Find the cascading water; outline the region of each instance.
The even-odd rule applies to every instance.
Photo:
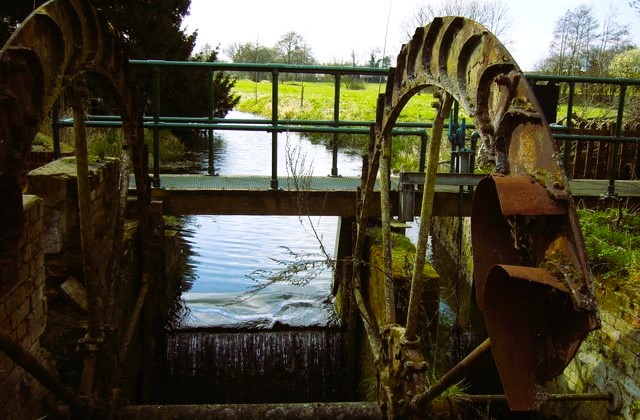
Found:
[[[169,338],[168,404],[253,403],[270,403],[328,401],[345,401],[344,364],[342,354],[342,333],[335,329],[298,329],[285,331],[263,331],[205,332],[187,331],[172,333]]]
[[[188,328],[211,327],[242,328],[270,328],[277,324],[296,326],[327,325],[332,318],[333,310],[330,300],[331,269],[322,264],[323,271],[303,286],[295,286],[283,281],[274,283],[255,294],[247,292],[260,283],[253,280],[266,281],[265,275],[258,275],[253,279],[248,277],[257,269],[277,271],[284,267],[274,261],[287,262],[291,260],[291,256],[283,246],[305,256],[306,260],[322,261],[324,257],[318,253],[318,243],[301,225],[296,217],[270,216],[197,216],[188,218],[189,226],[184,236],[194,254],[190,259],[193,271],[194,282],[190,289],[182,294],[182,299],[189,311],[182,321],[182,326]],[[327,243],[328,258],[333,258],[333,244],[336,228],[336,217],[322,219],[315,227]]]
[[[332,259],[337,217],[302,222],[295,217],[195,216],[187,219],[187,239],[192,251],[193,286],[182,295],[188,313],[181,322],[185,329],[169,332],[167,340],[166,402],[179,404],[198,403],[255,403],[278,402],[346,401],[349,392],[346,388],[342,332],[336,323],[330,295],[331,270],[326,270],[302,287],[278,282],[251,296],[243,295],[255,282],[247,277],[256,269],[277,270],[290,256],[283,246],[296,253],[318,255],[318,236]],[[270,175],[271,136],[265,133],[223,132],[217,142],[216,169],[221,175]],[[313,175],[328,175],[331,171],[331,151],[320,145],[314,145],[295,134],[288,133],[280,138],[278,174],[285,179],[288,171],[285,165],[287,147],[293,147],[313,169]],[[360,158],[343,154],[339,156],[340,175],[357,176],[362,172]],[[232,112],[230,118],[251,118],[250,115]],[[311,233],[308,223],[314,223],[316,234]]]

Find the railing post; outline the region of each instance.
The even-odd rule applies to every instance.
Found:
[[[472,135],[471,136],[471,146],[470,167],[470,173],[474,173],[475,171],[475,160],[478,140],[480,139],[480,133],[477,131],[473,131]]]
[[[208,118],[209,123],[212,124],[214,117],[214,100],[213,73],[213,69],[209,67],[208,74],[207,88],[208,90],[208,108],[207,112]],[[214,158],[214,132],[213,128],[209,128],[207,133],[208,135],[208,174],[212,176],[216,175],[215,171]]]
[[[340,93],[341,77],[341,73],[335,73],[334,100],[334,123],[335,127],[339,127],[340,113]],[[332,156],[332,160],[331,177],[338,177],[337,157],[338,155],[338,146],[339,134],[336,132],[333,133]]]
[[[277,68],[272,69],[272,129],[273,127],[272,136],[272,175],[270,187],[272,189],[278,189],[278,176],[277,172],[278,156],[278,133],[277,129],[278,123],[278,96],[279,72]]]
[[[424,172],[425,170],[425,162],[426,158],[428,135],[425,130],[425,132],[420,135],[421,141],[420,153],[419,162],[419,172]]]
[[[450,168],[449,172],[452,173],[456,172],[456,161],[458,153],[457,147],[455,141],[451,141],[457,136],[458,125],[459,105],[457,101],[455,101],[451,110],[450,115],[448,127],[448,137],[450,141],[451,145],[451,149]]]
[[[59,159],[61,156],[60,131],[59,118],[59,113],[60,101],[61,100],[57,99],[54,104],[52,110],[52,131],[53,147],[54,159]]]
[[[160,116],[160,70],[159,66],[153,66],[153,108],[154,116],[153,139],[153,187],[160,188],[160,183],[159,166],[160,154],[159,150],[160,146],[160,132],[159,128]]]
[[[615,181],[618,168],[618,157],[622,132],[623,117],[626,92],[626,84],[620,84],[620,92],[616,123],[614,145],[612,156],[612,161],[610,177],[606,196],[615,196]]]
[[[568,129],[568,133],[570,133],[573,127],[572,117],[575,92],[575,81],[569,81],[569,95],[568,99],[567,110],[566,125]],[[565,140],[563,146],[563,163],[565,171],[567,171],[569,166],[570,154],[570,140]]]

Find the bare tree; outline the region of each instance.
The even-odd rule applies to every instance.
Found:
[[[550,46],[552,53],[549,61],[545,64],[554,74],[563,75],[569,75],[587,72],[590,50],[599,36],[597,32],[599,25],[594,15],[592,6],[582,5],[573,10],[568,10],[556,23],[554,31],[554,38]]]
[[[403,22],[402,26],[407,42],[413,35],[416,27],[423,26],[429,23],[437,16],[451,16],[449,15],[461,16],[472,19],[486,26],[492,33],[498,37],[505,35],[511,23],[511,18],[508,3],[502,0],[485,1],[479,0],[450,0],[440,2],[436,4],[432,2],[425,2],[416,9],[410,17]]]
[[[594,76],[604,77],[608,75],[610,63],[614,56],[627,49],[631,48],[632,44],[630,39],[629,24],[621,23],[620,15],[615,8],[610,7],[607,14],[604,19],[600,33],[590,54],[588,72]]]
[[[257,40],[256,42],[234,43],[224,48],[225,53],[233,63],[272,63],[276,61],[277,52],[274,48],[270,48],[262,45]],[[271,76],[271,72],[251,72],[247,74],[250,79],[254,81],[270,80]]]
[[[354,67],[358,65],[358,56],[356,52],[352,48],[350,55],[350,56],[351,65]]]
[[[273,269],[256,269],[247,275],[254,283],[249,289],[226,304],[231,305],[244,301],[274,284],[281,283],[297,286],[305,286],[325,271],[335,269],[336,262],[327,250],[324,244],[322,235],[318,229],[320,222],[320,217],[315,222],[310,215],[309,202],[309,192],[311,188],[313,169],[313,161],[307,163],[307,156],[298,145],[292,144],[288,136],[285,149],[288,188],[296,192],[295,199],[299,214],[298,219],[300,224],[318,244],[320,252],[300,252],[285,246],[281,247],[287,259],[269,258],[278,266]]]
[[[630,25],[622,22],[615,8],[610,8],[601,25],[594,16],[593,7],[585,5],[581,5],[572,10],[567,10],[565,14],[556,21],[554,32],[554,38],[550,45],[549,54],[538,66],[538,70],[549,73],[561,75],[574,75],[583,74],[595,76],[607,76],[612,58],[619,53],[633,47],[630,41],[629,29]]]
[[[315,61],[312,54],[311,48],[307,45],[303,36],[293,31],[290,31],[283,35],[277,43],[275,48],[278,52],[281,61],[287,64],[313,64]]]

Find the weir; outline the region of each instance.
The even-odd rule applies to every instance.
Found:
[[[166,404],[236,404],[326,402],[351,401],[349,385],[345,380],[346,369],[343,348],[342,330],[338,328],[303,328],[291,330],[247,330],[215,331],[181,330],[169,334],[167,346],[168,370]]]
[[[443,411],[457,416],[456,404],[442,394],[453,385],[472,376],[478,366],[495,380],[499,395],[459,396],[471,406],[489,401],[506,401],[506,411],[538,411],[548,401],[566,399],[547,392],[545,386],[570,363],[584,338],[601,324],[570,182],[560,163],[556,140],[563,142],[563,160],[571,157],[570,141],[584,141],[565,133],[555,138],[527,79],[498,40],[481,25],[460,17],[437,18],[417,31],[399,55],[395,69],[327,68],[339,87],[342,74],[382,74],[388,78],[384,93],[379,96],[375,122],[339,122],[339,99],[334,121],[295,123],[278,121],[277,94],[273,102],[274,118],[251,128],[272,133],[272,174],[261,190],[213,188],[171,188],[159,174],[157,144],[152,176],[143,140],[145,127],[158,135],[160,128],[248,130],[245,122],[228,125],[209,117],[189,121],[143,116],[134,104],[127,56],[118,34],[86,0],[54,0],[43,5],[22,24],[0,53],[0,190],[4,198],[0,208],[0,240],[2,329],[0,333],[2,412],[6,418],[69,415],[74,418],[184,418],[196,416],[226,418],[421,418]],[[338,134],[341,130],[370,134],[361,178],[336,181],[357,183],[347,191],[319,190],[311,206],[321,215],[320,195],[338,202],[328,214],[341,215],[332,292],[340,322],[325,328],[293,328],[282,326],[269,330],[194,330],[166,332],[167,310],[178,287],[168,273],[179,251],[174,233],[164,225],[164,214],[187,214],[188,200],[198,211],[229,214],[233,205],[239,213],[290,214],[294,194],[285,187],[276,171],[278,132],[304,130]],[[471,216],[473,292],[469,298],[477,313],[479,345],[434,379],[436,353],[439,276],[425,260],[432,216]],[[73,124],[76,157],[57,160],[56,188],[26,186],[44,198],[23,197],[24,169],[38,128],[63,92],[70,98],[73,119],[54,122],[57,127]],[[395,126],[397,118],[410,98],[428,87],[435,92],[437,116],[432,123],[412,125],[423,137],[421,173],[403,176],[401,195],[391,175],[392,136],[412,134]],[[473,121],[474,137],[494,160],[490,173],[454,184],[448,204],[438,186],[439,145],[446,125],[458,157],[465,148],[465,130],[456,123],[458,105]],[[67,317],[81,332],[63,342],[63,353],[72,347],[77,375],[63,379],[39,351],[47,320]],[[123,126],[125,151],[119,160],[90,160],[86,146],[86,127],[95,124]],[[98,75],[116,94],[120,117],[86,118],[81,81],[86,74]],[[613,384],[595,393],[574,395],[572,399],[606,401],[611,412],[619,412],[620,387]],[[417,251],[395,232],[404,230],[399,215],[405,220],[420,216]],[[238,69],[234,65],[215,63],[165,63],[151,61],[132,64],[157,70],[163,65]],[[623,135],[621,105],[615,136],[597,140],[612,142],[614,150],[640,139]],[[616,180],[618,155],[614,152],[606,190],[609,200],[622,190]],[[249,66],[245,69],[272,71],[275,93],[281,65]],[[53,303],[48,311],[44,292],[51,302],[73,302],[57,313]],[[287,71],[313,73],[324,68],[289,66]],[[614,80],[622,88],[640,85],[638,80]],[[45,234],[60,240],[43,245]],[[629,197],[634,195],[638,185],[630,182]],[[113,171],[108,188],[103,173]],[[330,176],[339,178],[335,165]]]

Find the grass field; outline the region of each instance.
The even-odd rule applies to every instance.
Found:
[[[332,120],[334,111],[334,83],[326,82],[310,82],[302,83],[298,81],[279,84],[278,111],[279,117],[285,119]],[[341,87],[340,104],[340,120],[375,121],[376,103],[379,92],[384,92],[385,84],[362,83],[360,89],[348,89],[343,83]],[[234,93],[241,97],[238,110],[268,117],[271,117],[271,98],[272,86],[270,82],[255,82],[245,79],[241,79],[236,82]],[[425,92],[414,96],[404,108],[398,121],[432,121],[436,111],[430,106],[434,99],[431,94]]]

